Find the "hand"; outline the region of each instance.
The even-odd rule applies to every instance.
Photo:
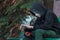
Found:
[[[26,28],[33,29],[33,26],[28,26],[27,24]]]
[[[25,24],[21,24],[20,27],[20,31],[23,27],[25,29],[26,28],[31,29],[32,28],[33,30],[33,26],[30,26]]]
[[[20,30],[24,29],[23,26],[23,24],[20,25]]]
[[[34,27],[29,25],[24,24],[23,26],[26,28],[30,29]]]

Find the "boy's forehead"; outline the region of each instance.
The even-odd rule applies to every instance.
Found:
[[[34,11],[33,12],[33,13],[37,14],[41,14]]]
[[[34,13],[40,15],[40,13],[36,13],[36,12]]]

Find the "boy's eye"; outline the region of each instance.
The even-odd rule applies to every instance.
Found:
[[[31,14],[35,16],[35,12],[34,14],[31,10],[30,12]]]

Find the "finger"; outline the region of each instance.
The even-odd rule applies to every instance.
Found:
[[[22,25],[20,25],[20,31],[22,29]]]

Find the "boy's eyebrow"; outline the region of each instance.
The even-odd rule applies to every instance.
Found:
[[[31,11],[29,12],[34,15],[35,15],[35,13]]]

